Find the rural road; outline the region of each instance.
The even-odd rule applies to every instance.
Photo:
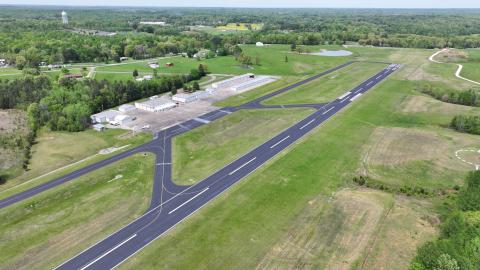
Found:
[[[0,201],[0,209],[29,198],[39,193],[74,179],[84,174],[136,153],[148,151],[156,154],[156,167],[151,205],[146,213],[118,231],[114,233],[57,267],[56,269],[112,269],[126,260],[171,229],[177,224],[197,211],[202,207],[254,171],[283,150],[304,136],[360,97],[366,92],[398,69],[401,66],[392,64],[354,88],[328,104],[306,104],[298,106],[308,106],[316,109],[313,113],[249,152],[219,170],[200,182],[190,186],[179,186],[173,183],[171,178],[172,172],[171,166],[172,162],[171,141],[174,136],[184,133],[241,109],[259,109],[272,107],[259,104],[264,100],[290,90],[349,65],[353,62],[349,62],[249,102],[237,107],[226,107],[200,116],[159,132],[152,141],[44,184]],[[289,105],[283,107],[293,107],[296,105]]]
[[[475,84],[480,85],[480,82],[475,81],[461,76],[461,72],[463,69],[463,65],[459,64],[457,64],[457,69],[455,73],[455,75],[456,77],[461,79]],[[447,47],[433,54],[429,57],[429,61],[440,64],[444,64],[444,62],[438,61],[434,59],[435,57],[441,53],[448,51]]]

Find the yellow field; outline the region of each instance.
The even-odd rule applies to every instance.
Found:
[[[217,29],[222,30],[227,30],[231,31],[232,30],[239,31],[256,30],[260,30],[263,28],[263,24],[259,24],[251,23],[253,24],[243,23],[228,23],[227,25],[223,26],[218,26]]]

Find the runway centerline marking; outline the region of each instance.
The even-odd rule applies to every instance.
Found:
[[[256,157],[253,158],[242,165],[233,171],[228,174],[228,175],[232,175],[233,174],[247,165],[256,159]]]
[[[125,240],[118,244],[113,248],[108,251],[109,252],[104,253],[104,254],[93,261],[81,268],[79,269],[82,270],[83,270],[87,268],[95,263],[99,260],[106,256],[112,252],[126,243],[138,235],[136,233]]]
[[[199,193],[194,196],[177,207],[168,213],[169,214],[171,214],[180,208],[196,198],[208,190],[210,189],[208,187],[206,188]]]
[[[301,130],[312,123],[313,121],[314,123],[315,119],[313,119],[307,123],[300,128],[300,130]]]
[[[196,117],[198,118],[194,118],[192,119],[198,122],[206,124],[211,123],[209,122],[211,121],[200,118]]]
[[[219,110],[219,111],[227,114],[231,114],[232,112],[224,110]]]
[[[155,165],[170,165],[173,163],[158,163]]]
[[[274,148],[275,147],[290,137],[290,135],[287,136],[275,144],[270,147],[270,149]]]
[[[367,83],[367,86],[371,85],[373,82],[374,81],[369,81],[371,82]]]
[[[322,113],[322,115],[324,115],[328,113],[328,112],[335,108],[336,107],[333,107]]]

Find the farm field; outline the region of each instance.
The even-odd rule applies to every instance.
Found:
[[[321,103],[326,103],[331,101],[348,91],[382,70],[387,65],[383,64],[358,62],[344,68],[326,76],[313,81],[307,84],[301,86],[293,90],[277,96],[265,101],[264,104],[273,105],[298,104]]]
[[[111,233],[122,227],[143,213],[147,208],[150,201],[153,179],[154,158],[152,154],[138,154],[83,176],[74,181],[30,199],[0,210],[1,221],[4,221],[0,230],[0,245],[2,252],[0,256],[0,269],[51,269]]]
[[[260,30],[263,28],[263,24],[253,23],[229,23],[227,24],[222,26],[218,26],[215,28],[219,30],[236,31],[241,31],[256,30]]]
[[[174,138],[173,143],[173,178],[175,183],[183,185],[187,185],[195,183],[203,179],[244,154],[255,147],[266,141],[284,129],[313,112],[313,110],[305,109],[296,109],[280,110],[275,109],[271,110],[242,110],[204,126]],[[249,130],[248,135],[242,131]]]

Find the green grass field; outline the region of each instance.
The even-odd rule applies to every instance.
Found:
[[[51,269],[98,241],[122,227],[143,213],[147,208],[150,201],[153,180],[154,162],[154,156],[150,154],[146,155],[138,154],[83,176],[76,180],[22,202],[0,210],[0,218],[3,222],[0,231],[0,247],[2,251],[0,255],[0,269]]]
[[[333,73],[301,86],[293,90],[274,97],[264,102],[264,104],[273,105],[297,104],[320,103],[324,103],[329,102],[353,88],[370,77],[376,74],[387,66],[383,64],[359,62],[353,64]]]
[[[182,57],[176,57],[158,60],[160,67],[157,69],[159,73],[189,73],[191,69],[196,69],[200,63],[207,65],[209,72],[216,74],[242,74],[252,72],[257,74],[280,75],[290,75],[301,76],[314,74],[335,66],[352,58],[353,57],[326,57],[292,53],[288,45],[274,45],[263,47],[257,47],[253,45],[242,45],[241,47],[245,54],[254,58],[258,56],[260,59],[260,65],[254,65],[249,67],[245,67],[238,63],[232,56],[218,57],[210,59],[205,59],[200,61],[193,59]],[[135,69],[142,72],[152,72],[152,68],[148,67],[148,62],[143,62],[139,63],[135,63],[112,66],[101,66],[96,68],[97,71],[112,72],[131,72]],[[167,62],[175,63],[173,67],[164,67]],[[320,50],[321,46],[310,47],[312,51]],[[285,56],[288,56],[288,62],[285,62]],[[131,74],[125,75],[131,77]]]
[[[32,148],[32,157],[29,170],[23,174],[9,180],[4,184],[0,186],[0,198],[4,198],[17,192],[27,189],[44,182],[48,181],[79,168],[108,157],[110,155],[100,155],[79,164],[26,183],[28,181],[39,176],[91,156],[97,154],[99,150],[110,147],[119,147],[129,145],[132,147],[147,141],[152,137],[144,133],[131,137],[128,133],[123,130],[110,129],[104,132],[97,132],[93,130],[88,130],[81,132],[74,133],[64,132],[53,132],[42,130],[38,135],[36,141]],[[129,148],[125,148],[119,151],[123,151]]]
[[[480,148],[477,136],[461,134],[447,128],[453,115],[463,113],[479,115],[480,109],[444,103],[421,94],[415,88],[424,81],[435,81],[456,89],[467,88],[449,72],[450,65],[437,65],[428,61],[431,50],[367,48],[352,47],[353,57],[328,58],[293,54],[284,66],[280,64],[289,45],[259,48],[252,46],[243,46],[245,52],[261,54],[265,61],[265,69],[295,76],[283,77],[281,81],[232,97],[217,104],[237,105],[285,86],[306,75],[313,74],[350,59],[372,60],[398,63],[406,65],[359,99],[236,185],[121,265],[119,269],[263,269],[265,261],[273,260],[272,265],[278,262],[293,262],[293,269],[299,265],[318,269],[330,262],[348,262],[353,268],[365,260],[368,269],[406,269],[417,246],[435,235],[436,210],[430,205],[433,198],[421,199],[375,191],[367,198],[380,197],[376,202],[367,202],[362,192],[344,190],[353,186],[352,177],[363,174],[388,187],[412,186],[425,188],[437,194],[463,183],[464,176],[471,168],[454,157],[455,150],[462,148]],[[174,173],[180,183],[190,183],[202,178],[232,159],[242,151],[247,151],[270,136],[270,131],[289,124],[272,121],[272,111],[263,111],[263,116],[236,113],[176,138],[174,142]],[[98,214],[97,201],[88,198],[85,211],[81,199],[64,200],[43,216],[33,215],[26,224],[42,225],[40,232],[48,234],[63,226],[56,218],[72,211],[94,212],[103,217],[111,213]],[[0,261],[10,268],[18,268],[16,254],[23,254],[23,250],[43,237],[29,234],[33,240],[7,247]],[[51,268],[58,259],[47,256],[47,263],[40,265],[33,263],[44,260],[43,245],[35,245],[32,252],[33,256],[22,263],[27,268]],[[275,117],[284,113],[283,118],[293,122],[307,112],[300,110],[275,111]],[[96,184],[108,185],[104,181],[118,173],[111,169],[109,177],[94,177]],[[82,194],[92,189],[86,184],[74,190]],[[45,203],[58,198],[45,192]],[[128,200],[131,192],[130,187],[119,200]],[[46,254],[58,254],[55,248],[46,247]],[[30,208],[20,207],[12,213],[24,213]],[[356,78],[352,77],[336,84],[346,85]],[[284,246],[295,248],[289,253],[281,253]],[[94,194],[100,198],[105,194],[98,189]],[[106,203],[117,203],[117,199],[106,199]],[[14,238],[5,232],[1,239]],[[303,99],[310,100],[318,97],[314,94]],[[63,256],[72,255],[73,246]],[[45,226],[45,219],[55,221]],[[135,176],[144,174],[133,169]],[[261,50],[272,48],[271,54]],[[34,198],[40,207],[44,203]],[[13,220],[6,228],[13,228]],[[342,243],[346,239],[354,239],[347,243]],[[62,235],[65,240],[70,235]],[[391,215],[386,215],[391,208]]]
[[[306,109],[275,110],[243,110],[232,114],[214,122],[174,138],[173,143],[173,179],[177,184],[186,185],[195,183],[203,179],[265,141],[314,111]],[[248,134],[244,132],[248,129]]]
[[[235,186],[166,235],[143,250],[119,268],[124,269],[219,269],[225,266],[232,269],[256,269],[274,246],[288,236],[299,215],[319,196],[328,196],[339,189],[352,184],[352,177],[364,169],[365,156],[372,147],[371,157],[366,162],[375,168],[372,177],[388,186],[411,184],[432,189],[448,189],[461,182],[466,172],[471,169],[455,160],[452,150],[458,147],[479,146],[475,136],[465,137],[446,128],[453,115],[465,107],[435,101],[422,95],[415,90],[416,78],[408,79],[414,70],[421,71],[424,76],[437,76],[423,69],[429,65],[426,59],[419,59],[417,55],[409,56],[411,51],[393,50],[399,63],[411,63],[393,77],[377,86],[360,99],[315,130],[309,135]],[[386,219],[380,233],[374,233],[375,242],[382,245],[372,247],[373,253],[366,265],[388,268],[389,262],[383,254],[402,254],[402,260],[410,261],[416,246],[432,236],[432,230],[408,246],[389,245],[390,233],[397,235],[417,229],[424,212],[435,211],[427,207],[413,215],[415,219],[398,217],[394,220]],[[411,136],[423,138],[425,147],[412,152],[412,147],[404,144]],[[372,146],[371,141],[381,135],[393,143]],[[310,253],[309,260],[324,261],[326,254],[321,253]],[[423,150],[438,147],[437,141],[446,146],[424,154]],[[395,156],[388,156],[390,149]],[[306,239],[312,232],[303,235]],[[427,102],[427,108],[420,103]],[[478,112],[477,108],[467,108]],[[421,206],[411,206],[418,210]],[[330,222],[326,219],[322,224]]]
[[[461,73],[461,76],[465,77],[465,78],[479,82],[480,82],[480,62],[474,63],[470,62],[468,63],[464,63],[463,65],[464,67]]]

